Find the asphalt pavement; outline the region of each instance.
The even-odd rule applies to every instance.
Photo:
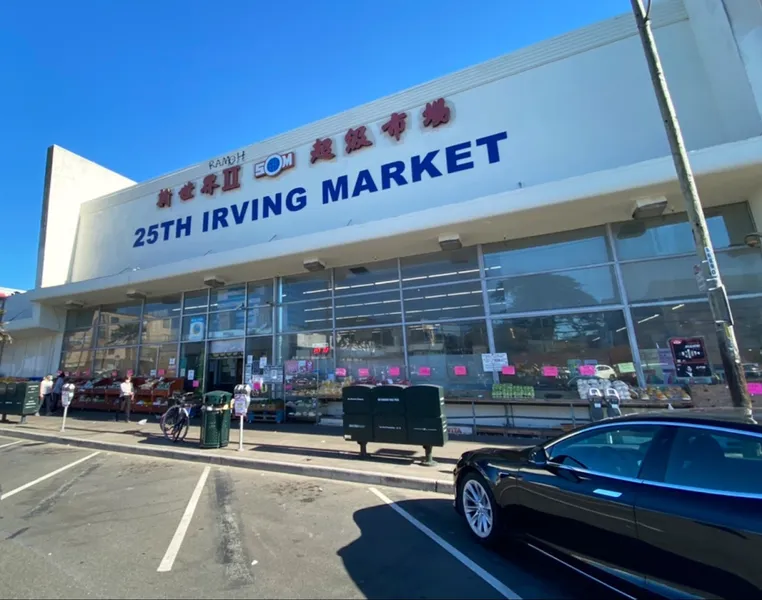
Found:
[[[452,508],[452,499],[441,494],[379,487],[249,470],[149,458],[0,437],[0,596],[6,598],[404,598],[602,598],[602,591],[526,549],[487,550],[473,541]]]

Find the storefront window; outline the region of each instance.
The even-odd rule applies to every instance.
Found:
[[[321,299],[331,297],[331,273],[329,269],[323,271],[292,276],[282,278],[282,280],[279,303],[282,303]]]
[[[72,351],[64,351],[62,354],[59,369],[73,376],[79,376],[86,377],[90,376],[92,365],[92,351],[88,350],[74,350]]]
[[[337,298],[335,301],[336,327],[379,325],[401,322],[400,294],[398,289],[390,291],[382,291],[356,296]]]
[[[402,327],[336,331],[336,369],[346,369],[346,376],[355,381],[367,383],[398,383],[406,379],[404,360],[404,346],[402,336]]]
[[[746,372],[747,379],[762,379],[762,298],[750,298],[731,300],[731,309],[735,323],[735,330],[742,362]]]
[[[186,292],[184,296],[183,309],[184,314],[206,314],[209,304],[209,289],[204,289],[191,292]]]
[[[134,372],[137,367],[137,360],[138,348],[136,347],[117,347],[100,349],[95,351],[95,359],[94,370],[95,374],[100,374],[104,376],[110,376],[112,372],[116,372],[119,378],[125,377],[130,370]]]
[[[695,244],[691,227],[684,212],[643,220],[635,220],[614,224],[612,228],[619,260],[630,260],[695,252]],[[711,238],[715,249],[721,249],[733,246],[744,246],[744,236],[754,230],[748,207],[745,203],[705,209],[705,215]]]
[[[333,336],[331,332],[315,332],[281,335],[276,337],[277,350],[276,355],[280,363],[284,365],[287,377],[299,374],[304,376],[303,387],[308,387],[313,384],[317,385],[321,381],[334,378],[334,357]]]
[[[184,341],[200,341],[206,338],[206,315],[193,315],[183,317],[182,322],[182,334],[181,339]]]
[[[487,286],[491,315],[514,312],[528,312],[566,308],[585,307],[619,303],[619,297],[613,268],[607,266],[560,272],[527,275],[487,281]]]
[[[279,318],[279,331],[285,332],[292,331],[302,331],[319,330],[329,328],[333,325],[332,321],[333,313],[331,300],[322,300],[313,302],[301,302],[290,304],[284,304],[278,308]]]
[[[706,294],[699,291],[693,268],[699,262],[696,256],[689,256],[652,261],[621,264],[623,280],[631,303],[640,302],[679,299],[701,298]],[[762,254],[756,249],[743,248],[720,252],[715,255],[723,281],[729,294],[755,293],[762,291]]]
[[[484,308],[481,281],[472,281],[424,287],[414,287],[403,289],[403,296],[406,321],[426,321],[444,319],[453,319],[484,316]]]
[[[267,365],[273,364],[273,359],[272,348],[273,340],[272,336],[258,336],[256,337],[250,337],[246,339],[246,357],[247,365],[252,365],[251,370],[252,374],[258,374],[261,372],[260,361],[264,358],[264,364]]]
[[[272,305],[266,305],[264,306],[256,306],[247,310],[246,325],[246,330],[248,335],[259,335],[273,332],[273,309]]]
[[[140,377],[177,377],[177,348],[176,344],[167,344],[158,346],[143,345],[140,349],[138,369],[136,375]]]
[[[211,290],[210,295],[210,311],[220,311],[225,310],[240,309],[245,306],[246,286],[243,284],[229,287]]]
[[[399,289],[399,276],[397,260],[375,262],[351,267],[338,268],[334,270],[334,292],[336,297],[393,289]]]
[[[635,368],[626,330],[623,311],[613,311],[544,316],[540,317],[492,320],[496,352],[507,354],[509,363],[516,371],[512,374],[500,375],[500,381],[533,388],[535,397],[562,397],[566,394],[576,396],[576,377],[584,372],[580,366],[595,367],[595,374],[600,377],[623,379],[635,384]]]
[[[84,329],[86,330],[74,331],[68,331],[63,334],[63,339],[62,348],[65,350],[82,350],[90,348],[92,345],[93,333],[92,329]]]
[[[248,299],[247,306],[257,306],[272,305],[273,301],[273,279],[261,280],[263,281],[252,282],[248,284]]]
[[[205,343],[201,342],[181,343],[180,360],[180,367],[179,376],[185,378],[185,382],[184,387],[185,391],[195,391],[200,393],[204,391],[204,379]]]
[[[207,391],[219,390],[233,393],[236,385],[242,384],[244,377],[244,355],[245,339],[219,340],[209,342],[209,352],[207,364],[207,378],[206,383]]]
[[[443,283],[453,281],[460,281],[479,278],[480,274],[476,247],[470,247],[452,251],[443,251],[424,255],[409,257],[401,259],[401,269],[402,283],[404,287]]]
[[[156,343],[177,341],[180,331],[180,317],[181,303],[180,294],[145,303],[143,311],[143,326],[140,340],[144,343]]]
[[[69,331],[87,329],[93,329],[97,323],[97,310],[93,308],[88,308],[84,309],[75,309],[67,311],[65,330]]]
[[[410,373],[409,378],[413,384],[423,384],[427,383],[444,386],[447,396],[471,396],[483,394],[492,383],[492,373],[483,373],[481,355],[489,352],[486,324],[483,320],[471,322],[416,325],[407,327],[407,339]]]
[[[123,304],[106,306],[101,307],[99,318],[98,334],[96,343],[98,347],[130,345],[139,343],[140,317],[142,310],[142,302],[131,302]]]
[[[595,228],[489,244],[483,246],[485,277],[529,274],[580,266],[599,264],[613,260],[606,241],[605,228]]]
[[[222,312],[210,313],[208,317],[209,321],[208,330],[208,338],[213,339],[240,337],[245,336],[245,312],[242,310],[231,310]]]

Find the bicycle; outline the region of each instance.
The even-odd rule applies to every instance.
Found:
[[[187,393],[176,393],[172,395],[171,399],[174,403],[162,416],[160,420],[160,427],[166,438],[176,443],[184,440],[188,432],[193,403],[191,402],[195,395],[192,391]]]

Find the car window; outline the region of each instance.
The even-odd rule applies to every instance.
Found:
[[[670,453],[664,478],[664,483],[731,493],[749,493],[762,494],[762,438],[749,434],[726,432],[688,427],[679,427],[675,436]]]
[[[554,445],[549,450],[549,457],[551,461],[574,467],[578,467],[610,475],[633,478],[637,477],[648,449],[660,426],[655,425],[629,426],[619,426],[581,432]]]

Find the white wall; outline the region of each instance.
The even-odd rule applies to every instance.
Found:
[[[762,0],[723,0],[725,11],[734,35],[736,44],[746,70],[749,83],[753,92],[758,113],[762,116]],[[689,2],[696,2],[696,0],[685,0]],[[704,3],[708,0],[700,0]],[[709,0],[715,2],[719,0]]]
[[[338,157],[333,161],[310,164],[311,136],[295,147],[282,147],[278,150],[296,152],[296,167],[273,179],[253,179],[253,163],[260,159],[255,149],[246,150],[241,189],[207,198],[197,193],[204,175],[220,169],[195,168],[83,206],[71,281],[80,281],[259,243],[390,217],[582,174],[627,165],[669,153],[640,44],[629,19],[624,23],[631,36],[546,64],[445,96],[452,109],[452,122],[435,130],[421,129],[421,103],[408,107],[403,93],[393,110],[407,110],[409,129],[398,143],[383,135],[380,129],[391,109],[382,120],[338,122],[331,137]],[[679,20],[656,30],[657,39],[688,147],[696,149],[731,141],[718,110],[688,20]],[[368,169],[381,189],[381,164],[402,160],[409,174],[411,157],[440,150],[433,163],[446,174],[445,147],[470,141],[475,168],[409,184],[336,202],[323,203],[321,182],[348,175],[351,187],[360,170]],[[251,220],[251,201],[280,193],[284,196],[296,187],[305,190],[306,207],[266,219]],[[227,206],[229,223],[231,204],[240,212],[247,209],[240,224],[202,232],[204,213]],[[346,156],[341,142],[347,127],[366,124],[374,146]],[[505,131],[508,139],[499,143],[500,161],[490,164],[484,147],[474,148],[475,139]],[[197,198],[184,203],[177,196],[180,186],[190,179],[196,183]],[[163,209],[156,207],[158,191],[165,186],[174,189],[173,206]],[[160,231],[156,243],[132,247],[152,224]],[[184,221],[191,216],[191,234],[177,237],[177,220]],[[163,239],[162,221],[167,223],[167,240]]]
[[[77,228],[80,205],[88,201],[134,185],[133,181],[58,146],[51,146],[48,151],[45,188],[40,233],[36,287],[46,287],[67,283],[77,232]]]
[[[27,377],[41,377],[55,371],[58,366],[58,359],[60,355],[59,338],[56,334],[44,335],[45,334],[25,337],[14,337],[13,343],[3,345],[0,356],[0,376]]]

